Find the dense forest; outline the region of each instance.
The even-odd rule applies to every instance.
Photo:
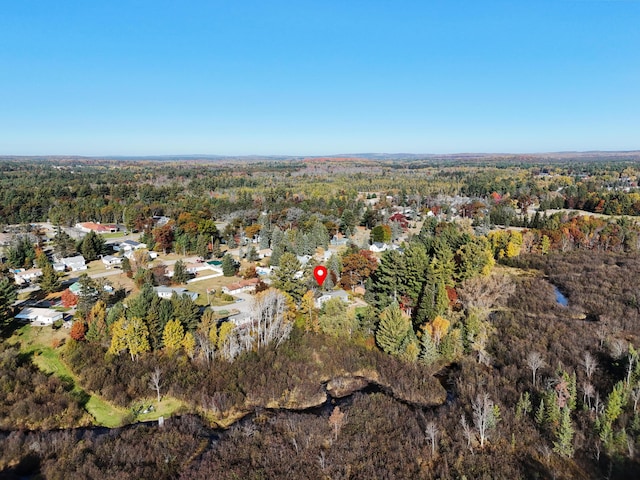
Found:
[[[5,250],[6,264],[0,284],[2,339],[0,346],[0,474],[13,478],[392,478],[636,478],[640,473],[640,288],[632,281],[640,275],[640,194],[636,186],[640,165],[633,161],[521,160],[471,161],[334,159],[305,159],[244,163],[87,161],[82,159],[29,161],[18,159],[0,163],[0,218],[7,232],[20,232]],[[47,270],[47,251],[84,254],[95,259],[107,251],[105,243],[91,233],[75,243],[60,230],[51,242],[41,242],[37,226],[23,225],[47,221],[64,228],[84,220],[120,224],[139,233],[151,251],[195,254],[220,259],[225,277],[256,278],[256,267],[277,267],[252,297],[251,322],[237,327],[185,296],[158,298],[152,287],[185,284],[188,276],[178,259],[171,278],[137,254],[122,269],[134,281],[132,290],[106,294],[102,282],[81,275],[70,335],[50,347],[70,375],[41,372],[36,354],[25,349],[26,335],[12,319],[16,291],[7,269],[34,265]],[[172,398],[181,405],[163,424],[139,422],[130,408],[156,398]],[[127,413],[118,428],[102,428],[86,408],[94,396]],[[330,275],[320,288],[314,282],[312,273],[318,252],[329,252],[324,261]],[[349,294],[356,306],[332,298],[319,307],[317,297],[340,290]],[[59,295],[63,287],[55,275],[39,282],[45,293]],[[272,257],[260,260],[256,251],[269,248]],[[328,248],[339,238],[346,239],[338,251]],[[157,216],[170,217],[163,227],[153,223]],[[245,251],[234,261],[230,253],[236,246]],[[380,252],[370,249],[375,243],[391,246]]]

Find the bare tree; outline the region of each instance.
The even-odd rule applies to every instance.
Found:
[[[597,369],[598,363],[595,357],[594,357],[587,351],[584,355],[583,365],[585,369],[585,373],[589,381],[591,381],[593,375]]]
[[[436,439],[439,432],[437,427],[434,422],[429,422],[426,426],[425,433],[429,439],[431,443],[432,456],[435,456],[435,449]]]
[[[586,381],[582,383],[583,397],[583,403],[584,403],[588,402],[588,406],[590,410],[591,408],[591,399],[594,398],[595,394],[595,388],[590,382]]]
[[[474,437],[473,434],[464,414],[462,415],[461,416],[461,427],[462,425],[464,435],[467,441],[467,446],[471,452],[473,452],[472,445],[472,441]]]
[[[542,368],[546,364],[540,353],[535,351],[531,351],[527,356],[526,361],[528,366],[532,372],[532,377],[533,385],[536,386],[536,374],[538,369]]]
[[[640,383],[635,385],[637,386],[631,390],[631,396],[633,400],[634,408],[634,413],[637,409],[638,403],[640,400]]]
[[[333,411],[329,418],[329,424],[332,426],[334,435],[334,441],[337,440],[337,437],[344,423],[345,419],[345,415],[340,409],[337,405],[333,410]]]
[[[487,393],[483,395],[478,395],[472,403],[473,413],[473,423],[476,430],[477,430],[481,448],[483,448],[485,443],[488,439],[491,431],[495,428],[498,420],[495,405]]]
[[[162,371],[160,368],[156,367],[154,371],[151,374],[149,382],[149,388],[156,391],[158,404],[161,400],[161,381]]]
[[[627,346],[622,340],[618,339],[611,340],[610,347],[611,355],[615,360],[620,359],[626,354]]]

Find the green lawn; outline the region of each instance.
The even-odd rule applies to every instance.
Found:
[[[182,401],[181,401],[172,397],[161,397],[161,402],[158,404],[156,396],[153,399],[149,399],[143,402],[137,402],[133,409],[140,409],[141,411],[152,405],[154,410],[148,413],[139,413],[136,417],[137,420],[142,421],[147,421],[156,420],[162,416],[167,418],[181,409],[186,407]]]
[[[51,345],[54,341],[58,341],[66,336],[67,332],[60,330],[54,330],[50,327],[33,327],[26,325],[16,332],[13,343],[20,342],[22,352],[33,354],[33,363],[44,372],[69,379],[74,383],[73,392],[83,397],[88,397],[85,408],[94,418],[96,424],[109,427],[115,427],[121,425],[127,415],[127,410],[112,405],[99,396],[85,392],[80,386],[77,378],[60,358],[60,347],[54,349]]]
[[[105,239],[110,239],[122,237],[126,237],[125,236],[124,232],[120,231],[116,232],[112,232],[100,234],[101,237]]]

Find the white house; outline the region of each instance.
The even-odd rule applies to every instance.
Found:
[[[340,298],[343,302],[348,303],[349,301],[348,295],[346,291],[340,289],[325,293],[316,299],[315,304],[316,308],[320,308],[329,300],[336,298]]]
[[[255,291],[256,287],[260,280],[254,278],[254,279],[241,280],[240,282],[228,285],[222,287],[222,292],[231,295],[240,293],[245,292],[251,292]]]
[[[14,276],[16,284],[21,285],[31,282],[42,276],[42,270],[38,268],[32,268],[27,270],[23,269],[19,269],[14,272]]]
[[[43,326],[52,325],[55,321],[63,319],[63,313],[47,308],[41,308],[29,307],[22,310],[15,318],[28,321],[34,326]]]
[[[66,268],[68,268],[72,271],[80,271],[87,270],[86,259],[81,255],[75,255],[77,256],[63,258],[59,261],[64,264]]]
[[[116,257],[111,255],[106,255],[102,257],[102,261],[106,268],[109,269],[116,266],[120,266],[122,264],[122,260],[124,260],[120,257]]]
[[[374,242],[369,248],[369,250],[375,253],[378,253],[386,251],[389,247],[388,245],[380,242]]]
[[[154,290],[159,297],[165,299],[171,299],[174,293],[180,296],[186,294],[194,301],[198,298],[198,293],[190,291],[184,288],[178,287],[173,288],[164,286],[160,286],[158,287],[154,287]]]
[[[147,245],[133,240],[125,240],[119,244],[119,249],[120,251],[129,252],[136,250],[147,248]]]
[[[53,265],[54,271],[59,272],[64,272],[66,269],[66,267],[64,263],[60,262],[55,262],[57,263],[53,263]]]

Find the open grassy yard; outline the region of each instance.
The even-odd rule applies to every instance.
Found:
[[[121,425],[127,415],[127,411],[111,404],[97,395],[85,392],[79,384],[77,377],[73,374],[60,357],[62,346],[68,335],[68,331],[63,329],[54,330],[50,327],[34,327],[26,325],[16,331],[8,341],[13,344],[19,343],[22,352],[32,354],[33,362],[43,371],[70,380],[74,383],[74,392],[84,397],[88,397],[85,407],[88,413],[92,415],[96,424],[109,427],[115,427]]]

